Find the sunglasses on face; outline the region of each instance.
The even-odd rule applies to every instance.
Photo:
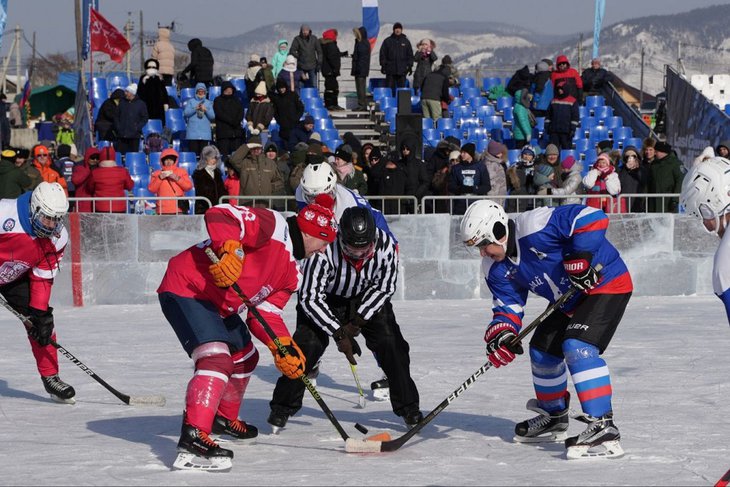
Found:
[[[35,157],[41,158],[45,158],[48,157],[48,154],[39,154]]]

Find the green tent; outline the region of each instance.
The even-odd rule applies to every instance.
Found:
[[[42,86],[32,89],[29,100],[31,112],[31,117],[37,117],[44,111],[46,120],[50,120],[55,115],[64,112],[74,105],[76,92],[63,85]],[[16,98],[17,103],[20,101],[20,93]]]

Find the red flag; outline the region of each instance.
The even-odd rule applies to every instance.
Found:
[[[90,22],[89,26],[90,34],[90,47],[92,51],[100,51],[109,55],[111,59],[118,63],[122,62],[124,54],[130,49],[130,45],[124,36],[97,11],[92,8],[90,11]]]

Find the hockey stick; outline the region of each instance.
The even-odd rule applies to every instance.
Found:
[[[730,470],[728,470],[718,481],[715,485],[714,487],[727,487],[730,483]]]
[[[364,409],[366,404],[364,393],[360,382],[358,374],[357,375],[356,365],[350,364],[350,366],[358,391],[359,396],[358,399],[358,403],[359,407]]]
[[[303,382],[310,393],[338,432],[344,441],[358,445],[367,441],[350,438],[309,379],[304,373],[299,379]],[[283,356],[289,355],[288,351],[281,343],[278,337],[255,306],[253,305],[237,283],[234,282],[231,287],[253,315],[257,319],[273,342],[276,346],[279,353]],[[213,263],[219,263],[219,258],[212,249],[209,247],[205,249],[205,253]],[[370,442],[375,444],[378,442]]]
[[[424,418],[403,435],[394,439],[380,442],[376,441],[363,442],[352,441],[352,439],[346,441],[346,451],[353,453],[388,452],[397,450],[429,423],[451,403],[470,387],[483,374],[492,367],[492,363],[488,361],[465,381]],[[538,326],[560,306],[575,295],[578,290],[574,287],[570,287],[562,296],[546,309],[534,320],[528,325],[522,328],[521,332],[513,338],[511,344],[515,345],[522,341],[526,336]],[[603,265],[599,264],[595,266],[596,271],[600,271]]]
[[[166,401],[164,396],[160,395],[144,396],[132,396],[122,393],[111,386],[65,348],[58,344],[55,340],[51,340],[50,344],[60,352],[60,354],[67,358],[119,399],[127,405],[145,405],[164,406]],[[0,304],[21,320],[28,332],[33,326],[32,322],[25,316],[10,306],[6,299],[0,295]]]

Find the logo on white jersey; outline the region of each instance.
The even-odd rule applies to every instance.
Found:
[[[12,218],[7,218],[3,224],[3,227],[4,231],[8,232],[12,230],[15,226],[15,220]]]
[[[14,281],[27,272],[30,267],[27,263],[21,262],[12,261],[8,261],[0,265],[0,284],[6,284]]]

